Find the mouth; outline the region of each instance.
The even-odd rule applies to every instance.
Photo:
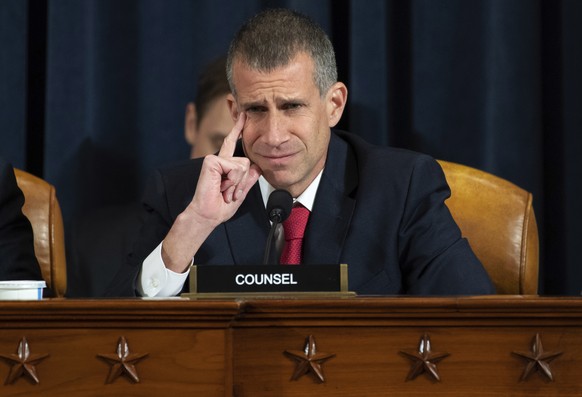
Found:
[[[298,153],[287,153],[283,154],[276,154],[262,155],[260,156],[270,164],[279,166],[283,166],[292,161],[297,154]]]
[[[290,154],[286,154],[268,155],[262,155],[262,157],[263,157],[270,160],[274,160],[287,158],[291,157],[296,153],[288,153]]]

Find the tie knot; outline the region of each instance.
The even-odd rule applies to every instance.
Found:
[[[283,224],[285,235],[285,240],[288,241],[294,239],[302,239],[304,235],[305,228],[310,214],[309,210],[303,206],[298,204],[293,207],[290,215],[288,219],[283,222]]]

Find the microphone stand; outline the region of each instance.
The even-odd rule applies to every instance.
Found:
[[[289,217],[293,201],[291,194],[285,190],[277,189],[270,194],[267,204],[267,210],[268,218],[272,223],[265,248],[263,264],[280,264],[280,257],[284,243],[284,231],[281,223]]]
[[[283,227],[281,223],[281,218],[280,213],[272,218],[272,225],[268,236],[263,259],[263,264],[280,264],[280,256],[283,246],[284,238],[284,234]],[[273,251],[273,255],[271,254]]]

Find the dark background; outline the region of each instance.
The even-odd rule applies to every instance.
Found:
[[[582,1],[572,0],[385,0],[306,0],[284,1],[237,0],[1,0],[0,5],[0,156],[56,185],[66,224],[100,207],[137,201],[152,168],[188,157],[189,149],[183,138],[184,107],[195,95],[196,76],[203,65],[226,51],[230,39],[243,21],[265,7],[290,7],[312,16],[329,34],[336,48],[340,77],[349,87],[349,105],[340,126],[378,144],[398,146],[425,152],[437,158],[462,163],[497,174],[532,192],[541,237],[540,293],[578,295],[582,289],[582,268],[575,249],[582,244],[582,159]]]

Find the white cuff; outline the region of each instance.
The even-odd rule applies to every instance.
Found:
[[[176,273],[166,268],[162,258],[162,243],[160,243],[149,255],[143,262],[141,270],[138,279],[137,288],[138,292],[141,296],[154,297],[166,297],[175,296],[179,294],[189,274],[190,268],[184,273]]]

